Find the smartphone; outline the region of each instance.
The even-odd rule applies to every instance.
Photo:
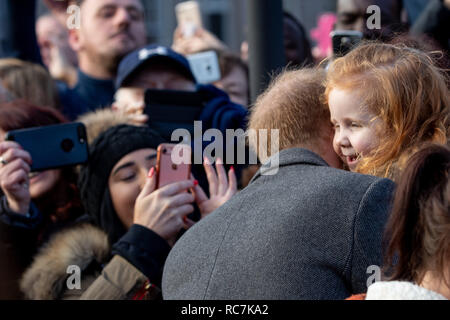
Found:
[[[186,57],[189,63],[191,69],[198,83],[203,84],[207,84],[212,83],[221,79],[221,75],[220,70],[217,54],[214,50],[207,51],[188,55]]]
[[[88,161],[88,146],[85,126],[81,123],[74,122],[74,123],[61,124],[24,129],[10,131],[6,133],[5,140],[17,142],[25,150],[30,153],[32,160],[31,170],[32,172],[83,164]]]
[[[175,10],[177,22],[178,25],[181,29],[185,37],[189,37],[193,36],[197,28],[202,28],[203,23],[202,22],[200,7],[197,1],[186,1],[180,3],[175,6]]]
[[[145,92],[145,103],[144,114],[149,116],[148,125],[157,132],[167,141],[172,141],[172,134],[175,129],[187,129],[192,137],[194,136],[194,121],[198,120],[203,110],[208,98],[203,94],[199,92],[193,92],[169,90],[147,89]]]
[[[332,38],[333,53],[335,57],[341,57],[345,55],[352,49],[362,40],[363,36],[362,32],[358,31],[350,30],[337,30],[330,33],[331,40]]]
[[[176,182],[190,179],[191,167],[191,149],[188,145],[164,143],[158,146],[157,151],[157,163],[156,167],[157,179],[157,188],[160,188],[166,185]]]

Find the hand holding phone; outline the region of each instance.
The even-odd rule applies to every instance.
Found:
[[[9,141],[0,142],[0,155],[1,159],[0,168],[0,187],[5,195],[10,209],[15,213],[24,214],[28,213],[31,197],[29,187],[30,182],[29,179],[30,168],[32,161],[30,154],[21,148],[19,144]]]
[[[87,162],[88,158],[88,147],[85,126],[81,123],[68,123],[66,124],[60,124],[27,129],[16,130],[10,131],[6,133],[5,140],[10,141],[14,141],[30,154],[32,160],[31,171],[45,171],[43,170],[58,168],[80,164]]]
[[[175,11],[178,25],[181,29],[183,33],[184,37],[192,37],[195,33],[197,29],[202,28],[203,22],[202,24],[202,19],[199,5],[197,1],[187,1],[179,3],[175,7]]]
[[[153,231],[168,242],[172,246],[175,242],[179,231],[183,228],[187,229],[194,224],[187,216],[194,211],[193,203],[195,200],[194,195],[185,191],[195,187],[195,181],[189,180],[190,170],[190,164],[177,164],[172,161],[170,154],[174,149],[175,145],[169,144],[162,144],[158,148],[157,170],[151,169],[147,181],[136,200],[134,212],[134,223],[145,227]]]

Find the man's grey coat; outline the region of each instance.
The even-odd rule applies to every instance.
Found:
[[[182,236],[171,251],[165,263],[162,286],[164,299],[344,299],[352,294],[365,292],[367,280],[373,273],[367,273],[367,267],[382,264],[381,246],[383,230],[390,206],[390,200],[394,185],[392,181],[331,168],[316,154],[306,149],[296,148],[281,151],[279,155],[279,172],[275,175],[262,175],[258,172],[247,187],[218,209],[195,225]]]

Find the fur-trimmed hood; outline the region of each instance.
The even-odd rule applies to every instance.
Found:
[[[99,109],[85,114],[78,118],[77,121],[82,122],[86,127],[87,135],[87,139],[89,144],[93,142],[99,135],[107,130],[112,127],[122,124],[133,124],[130,117],[125,114],[115,111],[110,108],[103,109]]]
[[[67,269],[69,265],[76,265],[83,271],[95,260],[100,263],[104,263],[109,258],[110,248],[107,235],[101,230],[90,224],[84,223],[62,231],[54,235],[47,244],[43,246],[39,252],[35,257],[33,262],[24,274],[21,280],[20,286],[22,291],[27,299],[42,300],[40,299],[48,300],[57,299],[64,290],[65,282],[68,276]]]

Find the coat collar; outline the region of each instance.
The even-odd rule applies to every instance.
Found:
[[[301,164],[305,165],[328,166],[328,165],[320,156],[313,152],[307,149],[301,148],[291,148],[282,150],[278,153],[269,158],[260,168],[252,179],[250,183],[257,179],[260,175],[275,175],[278,171],[279,168],[292,165],[297,165]]]

